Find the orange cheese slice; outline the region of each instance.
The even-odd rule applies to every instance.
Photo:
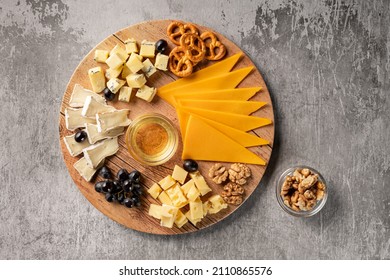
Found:
[[[210,66],[204,68],[194,73],[187,77],[179,79],[175,81],[163,86],[158,89],[161,92],[172,89],[198,81],[209,78],[216,75],[224,73],[228,73],[234,66],[242,55],[244,53],[238,53],[225,59]]]
[[[192,100],[189,99],[185,100],[179,100],[178,103],[181,106],[189,107],[198,108],[216,111],[226,112],[230,113],[248,115],[256,111],[265,105],[266,105],[266,102],[246,101],[236,101],[204,100]]]
[[[226,125],[216,122],[212,120],[201,117],[197,115],[191,114],[207,123],[224,134],[244,147],[248,147],[266,145],[270,144],[270,142],[264,139],[237,129],[232,128]],[[190,114],[186,113],[179,109],[177,112],[179,120],[180,127],[183,143],[185,139],[185,134],[187,127],[188,119]]]
[[[260,157],[253,153],[205,122],[199,118],[191,115],[188,120],[188,124],[185,137],[182,158],[186,159],[190,158],[196,160],[214,161],[221,162],[235,162],[253,164],[264,165],[267,163]]]
[[[235,88],[253,69],[253,67],[246,67],[235,71],[227,73],[221,74],[217,76],[207,79],[202,80],[166,91],[163,92],[159,90],[157,92],[158,95],[173,106],[174,106],[175,101],[173,96],[178,93],[185,92],[189,93],[192,92],[198,92],[214,90],[223,89]]]
[[[189,99],[212,100],[240,100],[245,101],[249,99],[255,95],[255,94],[261,90],[261,87],[253,87],[251,88],[238,88],[228,89],[209,91],[200,92],[186,93],[187,92],[174,94],[174,98],[177,100]]]
[[[177,105],[176,108],[178,108],[185,112],[198,115],[202,117],[216,121],[236,129],[243,131],[248,131],[260,127],[267,125],[273,122],[269,119],[252,116],[245,116],[245,115],[229,113],[209,110],[190,107],[186,107]]]

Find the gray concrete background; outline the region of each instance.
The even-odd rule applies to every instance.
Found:
[[[0,259],[198,259],[390,259],[390,176],[389,139],[390,1],[284,1],[211,1],[207,0],[187,1],[156,0],[152,1],[65,1],[1,0],[0,5],[0,105]],[[57,122],[62,94],[75,67],[93,46],[116,30],[141,21],[167,18],[186,20],[210,27],[220,32],[239,45],[254,61],[264,76],[273,98],[276,117],[276,142],[271,162],[259,188],[242,208],[223,222],[195,234],[166,237],[148,235],[124,228],[102,215],[81,195],[68,174],[60,153]],[[329,183],[330,195],[327,205],[318,215],[305,219],[292,218],[281,210],[275,199],[275,182],[282,171],[294,164],[305,164],[320,170]]]

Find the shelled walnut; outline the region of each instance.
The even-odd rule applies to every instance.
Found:
[[[251,171],[249,167],[247,165],[240,163],[236,163],[232,164],[228,172],[229,174],[229,180],[240,185],[242,185],[246,184],[247,180],[251,175]]]
[[[309,211],[315,206],[318,201],[322,199],[326,190],[326,186],[323,182],[318,180],[319,175],[314,173],[310,170],[306,168],[302,169],[297,169],[293,172],[292,176],[287,176],[285,180],[282,185],[280,194],[283,200],[283,203],[295,211]]]
[[[229,182],[228,184],[224,186],[224,190],[221,195],[223,198],[228,204],[239,205],[241,204],[243,200],[243,196],[245,192],[244,188],[240,185],[232,182]]]
[[[228,178],[229,173],[228,172],[226,168],[221,163],[217,163],[211,167],[208,174],[211,179],[217,184],[221,184],[225,182]]]

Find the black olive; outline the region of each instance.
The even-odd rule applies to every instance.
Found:
[[[79,143],[85,141],[85,140],[87,137],[87,133],[85,131],[81,130],[82,131],[78,131],[75,135],[74,137],[75,141]]]
[[[129,180],[125,180],[122,184],[123,191],[127,192],[131,192],[133,189],[133,185],[131,181]]]
[[[110,193],[112,190],[113,185],[112,181],[108,180],[104,180],[106,181],[103,181],[102,187],[102,191],[106,193]]]
[[[123,181],[127,180],[129,175],[127,170],[125,169],[120,169],[117,174],[117,178],[121,181],[123,182]]]
[[[125,198],[124,194],[125,193],[121,192],[117,194],[116,195],[116,199],[119,203],[123,203],[123,202]]]
[[[106,100],[110,101],[114,99],[115,95],[114,93],[113,93],[106,87],[103,91],[104,96]]]
[[[139,183],[141,175],[141,173],[139,171],[135,170],[129,173],[131,174],[128,175],[128,179],[133,182],[135,183]]]
[[[131,199],[133,203],[133,204],[135,207],[139,207],[141,206],[141,202],[139,197],[135,196],[136,197],[132,197]]]
[[[125,198],[123,201],[123,203],[126,207],[131,208],[133,207],[133,202],[131,198]]]
[[[99,193],[102,193],[103,191],[102,186],[103,188],[104,181],[99,181],[101,182],[97,182],[94,187],[95,187],[95,191]]]
[[[105,166],[104,166],[100,169],[99,174],[99,175],[103,177],[105,179],[110,179],[112,176],[110,169]]]
[[[168,46],[167,41],[166,41],[162,39],[161,39],[157,41],[155,45],[156,51],[160,53],[164,53],[166,50]]]
[[[196,161],[189,159],[188,160],[184,160],[183,167],[187,172],[194,172],[198,170],[198,165]]]
[[[105,198],[108,202],[113,202],[114,200],[114,195],[109,193],[106,193]]]

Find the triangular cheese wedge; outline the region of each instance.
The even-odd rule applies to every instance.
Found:
[[[232,113],[236,114],[249,115],[264,106],[267,102],[245,101],[231,101],[227,100],[223,101],[219,100],[205,100],[186,99],[182,100],[178,100],[178,105],[183,106],[197,108],[210,110],[217,111]]]
[[[242,131],[247,131],[255,129],[272,123],[273,122],[269,119],[252,116],[248,116],[223,112],[202,109],[190,107],[186,107],[177,105],[176,109],[177,108],[181,109],[182,111],[199,115],[199,116],[213,120]]]
[[[253,87],[251,88],[238,88],[218,90],[201,92],[187,93],[188,92],[173,94],[176,100],[190,99],[211,100],[238,100],[245,101],[249,99],[255,95],[255,94],[261,90],[261,87]]]
[[[198,81],[209,78],[216,75],[224,73],[228,73],[234,66],[242,55],[244,53],[240,52],[223,60],[212,65],[195,72],[189,76],[184,78],[179,79],[175,81],[163,86],[158,89],[161,92],[172,89]]]
[[[221,89],[225,89],[234,88],[253,70],[253,67],[247,67],[231,72],[222,74],[214,77],[202,80],[170,90],[163,92],[159,90],[157,92],[158,95],[173,106],[175,101],[173,95],[183,92],[197,92]]]
[[[182,158],[186,159],[190,158],[195,160],[199,160],[223,162],[235,162],[252,164],[265,165],[265,161],[257,155],[253,153],[228,137],[199,118],[190,115],[188,122],[184,144]]]

